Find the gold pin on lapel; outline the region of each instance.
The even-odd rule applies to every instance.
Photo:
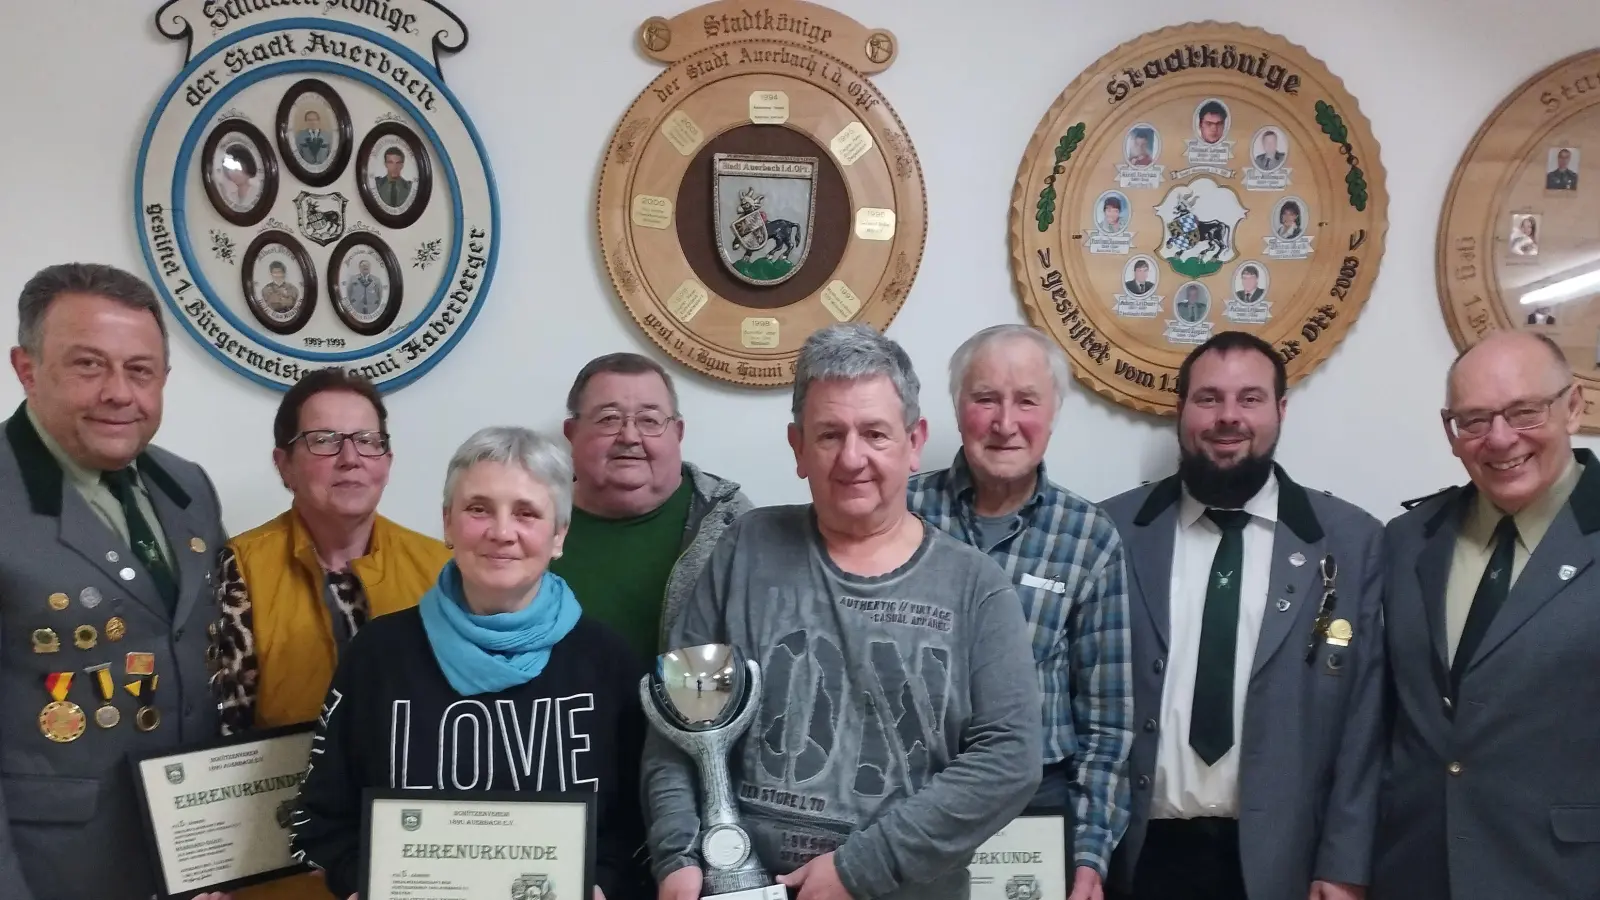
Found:
[[[198,553],[203,553],[206,549],[206,544],[199,536],[190,538],[189,545],[192,551]]]
[[[1353,636],[1353,630],[1349,622],[1344,619],[1337,619],[1330,623],[1327,633],[1327,643],[1336,646],[1346,647]]]
[[[32,642],[33,652],[37,654],[47,654],[59,652],[60,648],[60,638],[54,630],[49,628],[41,628],[33,631],[32,636]]]
[[[48,603],[50,608],[57,611],[66,609],[70,604],[70,599],[67,594],[60,592],[49,594]]]

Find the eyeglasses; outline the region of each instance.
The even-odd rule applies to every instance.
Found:
[[[1453,412],[1447,409],[1441,411],[1442,418],[1454,436],[1480,437],[1489,433],[1496,417],[1504,417],[1508,426],[1515,430],[1528,430],[1542,426],[1548,421],[1553,404],[1573,388],[1574,384],[1568,384],[1557,392],[1544,398],[1518,401],[1499,410],[1475,409]]]
[[[653,437],[662,435],[668,426],[677,416],[664,414],[658,411],[648,410],[633,414],[625,414],[612,410],[606,410],[590,419],[589,424],[603,435],[614,435],[620,433],[628,420],[632,420],[639,433],[644,436]]]
[[[290,440],[290,446],[296,441],[303,441],[309,452],[314,455],[329,457],[339,455],[342,451],[344,442],[348,440],[352,442],[358,455],[365,457],[380,457],[389,453],[389,435],[380,431],[367,431],[346,433],[328,430],[314,430],[300,433]]]

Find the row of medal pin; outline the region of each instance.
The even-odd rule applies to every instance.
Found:
[[[76,672],[51,672],[45,676],[45,686],[52,700],[39,715],[39,726],[45,737],[58,743],[74,742],[86,732],[88,715],[81,706],[68,699]],[[128,652],[124,662],[125,675],[134,677],[123,687],[142,703],[134,716],[135,727],[146,732],[154,730],[160,724],[160,714],[153,704],[157,678],[154,672],[154,653]],[[99,728],[110,729],[121,722],[121,713],[113,703],[116,689],[111,670],[112,663],[103,663],[83,670],[92,680],[102,703],[92,714]],[[53,628],[43,627],[32,631],[32,647],[35,654],[53,654],[61,651],[61,638]],[[102,631],[91,624],[81,624],[73,629],[73,644],[80,650],[89,650],[97,646]],[[126,637],[127,625],[121,617],[111,616],[103,627],[104,638],[112,643]],[[79,602],[87,609],[94,609],[104,601],[100,591],[92,586],[80,591]],[[49,596],[48,604],[52,610],[65,611],[71,604],[71,597],[58,591]]]

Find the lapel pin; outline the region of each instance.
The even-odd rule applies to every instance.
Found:
[[[192,537],[189,543],[189,545],[192,551],[198,553],[203,553],[206,549],[206,543],[199,537]]]
[[[106,560],[111,563],[115,563],[119,561],[119,555],[114,551],[108,551],[106,554]]]
[[[1301,552],[1295,552],[1290,555],[1289,560],[1292,566],[1298,567],[1303,566],[1306,562],[1306,558]]]
[[[1287,611],[1290,607],[1292,603],[1288,600],[1280,597],[1276,602],[1276,609],[1281,612]]]
[[[1576,568],[1571,565],[1562,565],[1559,570],[1558,574],[1560,579],[1564,581],[1572,580],[1576,573]]]
[[[119,575],[124,581],[130,581],[134,579],[135,575],[135,571],[130,567],[125,567],[120,570]]]
[[[70,600],[67,594],[61,592],[51,593],[48,599],[48,603],[51,609],[56,610],[64,610],[69,606]]]
[[[95,608],[102,602],[103,598],[97,588],[91,586],[83,589],[79,596],[80,603],[85,607],[91,609]]]

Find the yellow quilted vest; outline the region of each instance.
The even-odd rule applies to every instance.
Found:
[[[254,722],[261,729],[312,721],[318,717],[338,661],[330,614],[323,599],[323,574],[309,535],[299,516],[292,510],[229,541],[250,596],[258,671],[258,686]],[[373,618],[413,606],[434,583],[451,554],[441,542],[378,516],[375,522],[368,554],[352,561],[351,569],[361,582]],[[326,900],[329,893],[316,873],[234,891],[235,900]]]

